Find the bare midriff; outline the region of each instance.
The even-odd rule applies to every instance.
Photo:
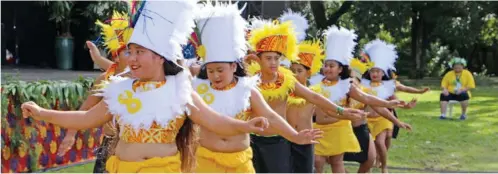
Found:
[[[314,105],[310,103],[307,103],[302,106],[288,106],[287,113],[287,121],[296,131],[300,131],[306,129],[311,129],[312,127],[312,118],[314,110]]]
[[[285,100],[279,100],[267,101],[267,104],[280,116],[285,120],[286,118],[287,103],[287,99],[283,99]],[[271,129],[266,129],[263,131],[258,131],[253,133],[257,133],[255,134],[262,136],[273,136],[278,134],[278,133]]]
[[[249,134],[244,134],[233,136],[222,136],[210,131],[207,129],[203,127],[201,127],[200,138],[200,145],[214,152],[222,152],[226,153],[239,152],[245,150],[249,147],[250,143],[249,138]]]
[[[119,159],[123,161],[136,162],[142,161],[156,157],[161,157],[175,156],[178,151],[176,144],[174,142],[169,144],[157,143],[127,143],[120,139],[115,150],[115,154]]]

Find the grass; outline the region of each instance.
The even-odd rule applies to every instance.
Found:
[[[453,120],[439,120],[439,95],[440,91],[435,90],[422,95],[418,95],[398,93],[399,97],[404,100],[409,100],[414,97],[418,97],[418,104],[416,108],[409,110],[397,109],[400,119],[412,125],[414,130],[410,133],[401,129],[398,139],[393,140],[389,155],[388,165],[406,169],[390,169],[390,172],[397,172],[404,173],[449,171],[458,172],[498,172],[498,147],[496,144],[498,140],[498,88],[494,87],[482,87],[473,91],[470,106],[468,110],[468,119],[464,121],[457,120],[460,114],[460,106],[455,105],[453,112]],[[52,172],[72,173],[77,172],[93,172],[93,163],[67,168]],[[355,172],[357,168],[356,164],[349,162],[346,168],[350,172]],[[380,172],[377,168],[372,172]],[[330,167],[326,171],[330,172]]]

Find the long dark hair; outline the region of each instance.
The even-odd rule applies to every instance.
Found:
[[[390,69],[389,68],[386,74],[384,71],[384,76],[382,77],[382,81],[392,80],[393,78],[392,73],[393,75],[394,70]],[[370,73],[368,69],[362,76],[362,78],[369,80],[371,80]]]
[[[185,113],[186,118],[176,137],[176,144],[179,152],[181,156],[181,166],[182,172],[192,172],[196,164],[195,155],[198,143],[197,133],[198,129],[191,120],[188,116],[186,112]],[[170,61],[166,60],[163,65],[165,75],[176,75],[182,71],[186,71],[185,69]]]
[[[247,73],[245,69],[245,63],[241,62],[215,62],[218,63],[226,63],[230,64],[235,63],[236,65],[236,70],[234,74],[234,76],[240,77],[244,77],[247,76]],[[197,78],[202,79],[208,79],[207,72],[206,64],[204,64],[201,68],[201,69],[198,75],[197,74]]]

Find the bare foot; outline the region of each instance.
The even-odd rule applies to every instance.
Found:
[[[374,167],[379,168],[381,168],[382,164],[380,160],[381,159],[376,159],[374,165]]]
[[[387,166],[385,166],[381,168],[381,172],[384,173],[388,173],[388,171]]]

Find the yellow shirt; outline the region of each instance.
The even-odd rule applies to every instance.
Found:
[[[440,86],[446,89],[451,93],[455,94],[456,90],[463,88],[470,89],[476,88],[475,87],[475,82],[473,76],[470,71],[466,70],[462,71],[458,78],[457,77],[454,70],[452,70],[447,73],[443,78]],[[469,92],[468,91],[470,97],[470,90]]]

